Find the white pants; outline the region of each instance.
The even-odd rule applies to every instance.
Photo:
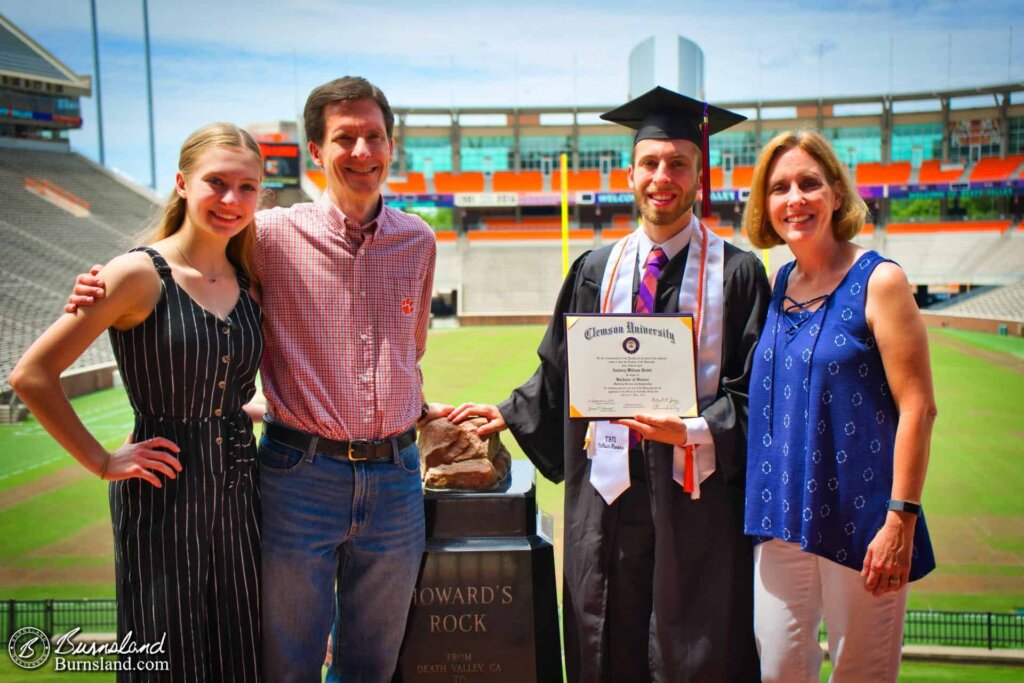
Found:
[[[830,681],[834,683],[884,682],[897,680],[900,661],[904,618],[909,590],[905,588],[876,597],[864,590],[863,579],[858,572],[813,554],[801,551],[798,544],[775,539],[755,547],[754,612],[755,638],[761,661],[763,682],[818,683],[823,654],[818,642],[818,631],[823,615],[826,622],[833,670]]]

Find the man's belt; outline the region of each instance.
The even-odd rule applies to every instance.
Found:
[[[351,461],[394,461],[397,452],[416,442],[415,426],[398,436],[377,440],[355,439],[348,441],[333,440],[311,434],[271,421],[268,416],[264,422],[263,432],[268,438],[287,446],[300,450],[308,454],[313,453],[336,459]]]

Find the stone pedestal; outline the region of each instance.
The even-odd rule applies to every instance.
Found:
[[[400,682],[515,683],[562,681],[561,658],[552,542],[538,530],[533,466],[525,461],[515,461],[504,490],[489,492],[425,492],[427,544],[395,680]]]

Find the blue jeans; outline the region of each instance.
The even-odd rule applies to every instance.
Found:
[[[287,447],[263,436],[259,449],[262,506],[263,674],[264,681],[309,683],[320,682],[328,635],[336,618],[329,681],[390,681],[396,665],[425,544],[424,512],[417,445],[413,444],[399,452],[394,462],[353,462],[341,461]]]

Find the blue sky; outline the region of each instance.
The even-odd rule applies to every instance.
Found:
[[[158,189],[170,189],[179,145],[192,129],[216,119],[241,123],[297,118],[306,94],[314,86],[345,73],[363,75],[384,89],[394,106],[619,104],[626,96],[628,51],[647,36],[684,35],[697,42],[705,52],[707,97],[717,101],[907,92],[1024,80],[1024,3],[1019,1],[765,0],[674,2],[669,9],[618,1],[569,2],[524,0],[514,3],[480,0],[343,2],[332,0],[150,0]],[[141,0],[98,0],[106,163],[144,184],[149,183]],[[1,12],[78,73],[93,73],[88,0],[0,0]],[[74,149],[96,159],[95,101],[83,99],[84,128],[71,136]]]

